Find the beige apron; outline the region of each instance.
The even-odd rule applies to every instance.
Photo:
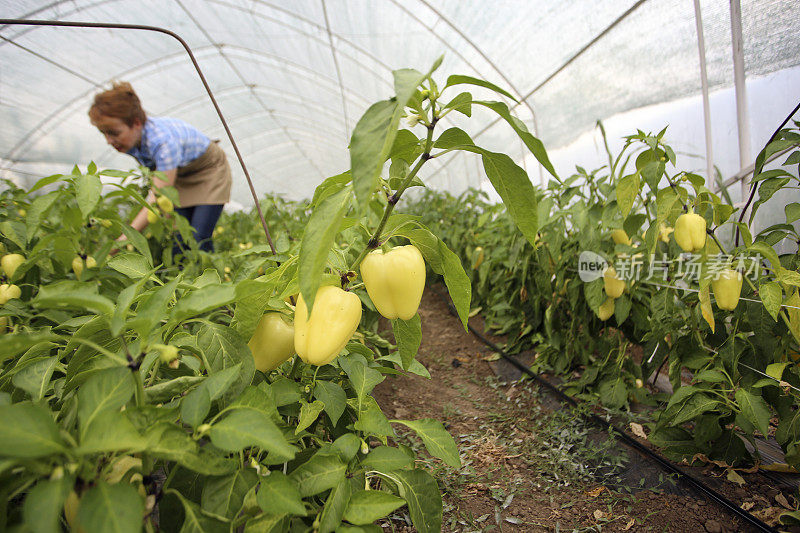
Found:
[[[177,168],[177,178],[174,184],[179,194],[180,207],[189,207],[197,205],[205,205],[224,204],[229,201],[232,183],[231,170],[224,152],[219,146],[217,141],[212,141],[204,154],[184,166]]]

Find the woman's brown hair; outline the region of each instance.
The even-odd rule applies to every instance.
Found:
[[[102,92],[95,95],[93,103],[88,113],[94,123],[99,117],[104,116],[121,119],[128,127],[132,126],[137,119],[143,124],[146,122],[146,115],[142,107],[139,99],[129,82],[114,82],[111,89]]]

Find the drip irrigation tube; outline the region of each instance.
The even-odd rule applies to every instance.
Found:
[[[777,530],[768,525],[740,507],[693,476],[679,469],[671,462],[642,444],[612,423],[602,419],[596,415],[583,413],[585,418],[603,429],[610,429],[626,444],[650,459],[669,472],[675,474],[681,479],[687,482],[707,498],[715,502],[751,526],[765,532],[777,533]],[[469,331],[483,343],[499,354],[504,359],[539,384],[554,392],[561,401],[574,406],[578,405],[577,401],[546,380],[495,344],[476,329],[468,324]],[[457,312],[452,302],[447,296],[435,291],[447,303],[449,311],[452,315],[457,316]]]

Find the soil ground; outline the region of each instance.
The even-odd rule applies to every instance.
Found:
[[[459,446],[463,466],[457,471],[430,457],[423,460],[439,480],[444,502],[443,532],[493,531],[497,532],[538,531],[660,531],[700,532],[753,531],[729,512],[673,480],[645,459],[630,453],[623,445],[589,427],[575,410],[567,408],[529,381],[507,381],[496,376],[496,354],[465,330],[438,294],[445,292],[441,285],[427,288],[420,309],[423,337],[417,358],[431,374],[431,379],[412,375],[388,377],[373,393],[388,418],[411,419],[433,418],[442,421]],[[716,472],[714,488],[774,525],[779,513],[797,503],[788,491],[784,496],[764,479],[754,478],[741,488],[726,481]],[[414,531],[402,510],[383,523],[384,530],[402,533]],[[422,445],[413,434],[399,432],[396,441],[413,447],[427,457]],[[469,323],[482,331],[482,319],[476,315]]]

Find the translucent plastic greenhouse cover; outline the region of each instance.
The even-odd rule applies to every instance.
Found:
[[[512,109],[544,143],[560,174],[570,176],[576,164],[595,169],[606,160],[595,124],[602,119],[614,149],[637,128],[656,132],[668,125],[666,141],[677,149],[682,167],[706,175],[706,155],[695,8],[692,0],[475,0],[0,0],[0,18],[140,24],[164,27],[182,36],[194,51],[238,143],[259,195],[269,191],[297,199],[310,196],[318,182],[349,167],[348,140],[356,121],[371,103],[392,96],[391,70],[409,67],[424,71],[444,53],[438,75],[463,74],[481,77],[504,87],[522,101]],[[41,177],[94,161],[101,167],[129,169],[136,165],[132,158],[115,153],[88,121],[87,112],[93,95],[117,79],[132,82],[150,115],[180,117],[221,141],[235,169],[233,201],[248,207],[253,201],[220,121],[185,51],[175,38],[145,31],[4,25],[0,31],[0,175],[26,185]],[[800,2],[796,0],[740,0],[751,151],[743,158],[750,161],[800,98]],[[729,0],[700,0],[710,92],[714,163],[725,178],[740,171]],[[449,124],[463,126],[481,145],[510,154],[529,174],[534,183],[549,179],[504,122],[497,122],[488,110],[478,110],[467,123],[448,115]],[[470,186],[489,188],[475,156],[461,154],[435,161],[422,179],[431,187],[457,193]],[[474,89],[475,98],[498,99],[496,94]]]

